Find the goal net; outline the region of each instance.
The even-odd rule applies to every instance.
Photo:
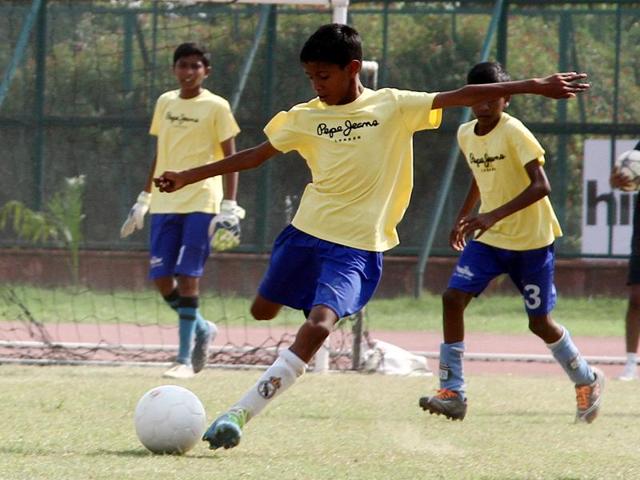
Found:
[[[213,71],[208,88],[229,99],[243,131],[237,140],[239,148],[257,143],[263,126],[281,97],[307,98],[310,93],[297,69],[296,52],[310,30],[329,21],[346,22],[347,3],[310,0],[261,2],[125,1],[0,1],[0,29],[4,47],[0,52],[0,67],[4,66],[1,137],[15,163],[3,166],[18,179],[2,191],[0,221],[0,265],[4,274],[0,289],[0,358],[4,361],[45,362],[168,362],[177,352],[177,317],[147,280],[147,229],[123,241],[118,238],[119,228],[147,175],[154,146],[147,133],[152,107],[159,93],[176,88],[171,72],[171,54],[178,43],[195,40],[211,51]],[[289,345],[303,319],[302,313],[286,309],[272,322],[256,323],[249,315],[249,303],[265,265],[274,232],[284,226],[295,210],[304,175],[291,182],[277,170],[266,179],[254,173],[241,175],[239,201],[257,221],[243,223],[243,243],[236,254],[214,254],[206,267],[201,297],[202,315],[220,328],[209,363],[243,365],[270,364],[278,350]],[[331,337],[330,356],[332,368],[352,368],[352,321],[345,319]],[[373,87],[377,81],[377,62],[367,61],[362,78]],[[278,45],[277,30],[295,30],[292,44]],[[31,102],[27,127],[22,120],[25,102]],[[33,165],[20,164],[19,158],[33,159]],[[276,202],[265,201],[269,192]]]

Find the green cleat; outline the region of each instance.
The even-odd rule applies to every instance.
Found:
[[[240,442],[242,435],[242,429],[249,418],[246,410],[238,408],[231,410],[217,418],[205,433],[202,439],[210,444],[209,448],[213,450],[220,448],[228,449],[237,446]]]
[[[461,398],[459,394],[453,391],[446,389],[439,389],[437,395],[429,397],[421,397],[419,401],[419,405],[423,410],[428,411],[432,414],[443,415],[447,418],[453,420],[463,420],[466,414],[467,408],[467,404],[466,399]]]
[[[593,368],[595,379],[592,384],[584,385],[575,385],[577,406],[575,423],[592,423],[598,415],[601,402],[601,397],[604,387],[605,379],[604,374],[600,369]]]

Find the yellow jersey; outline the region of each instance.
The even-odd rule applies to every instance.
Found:
[[[198,167],[224,158],[221,143],[237,135],[240,130],[226,100],[205,89],[198,96],[188,99],[181,99],[179,90],[169,91],[159,97],[156,104],[149,133],[157,137],[157,153],[154,177],[168,170],[178,171]],[[195,212],[218,213],[220,203],[223,197],[222,177],[218,176],[189,185],[173,193],[162,193],[153,185],[150,209],[151,213],[186,213]]]
[[[503,205],[525,190],[531,182],[525,168],[526,163],[536,160],[544,166],[544,150],[530,131],[517,119],[503,112],[498,124],[486,135],[478,136],[474,131],[477,119],[460,125],[457,135],[459,146],[465,157],[477,184],[481,198],[480,213],[491,211]],[[525,208],[502,219],[485,232],[478,240],[483,243],[505,249],[520,251],[541,248],[554,242],[555,238],[561,236],[562,232],[548,195]]]
[[[385,88],[375,91],[366,88],[357,99],[347,105],[327,105],[317,98],[298,105],[273,117],[264,130],[271,144],[281,152],[297,151],[305,160],[312,174],[312,181],[306,186],[292,224],[298,229],[318,238],[354,248],[371,251],[386,251],[399,243],[396,227],[402,218],[408,205],[413,185],[413,133],[420,130],[439,128],[443,111],[431,109],[435,93],[415,92]]]

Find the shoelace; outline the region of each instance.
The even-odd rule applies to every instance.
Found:
[[[449,399],[458,397],[457,393],[451,390],[444,388],[442,389],[438,389],[436,397],[440,399]]]

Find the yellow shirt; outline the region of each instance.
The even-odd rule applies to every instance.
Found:
[[[287,112],[280,112],[269,122],[264,131],[274,147],[283,152],[298,151],[305,160],[312,173],[312,182],[307,185],[292,223],[296,228],[321,239],[351,247],[371,251],[386,251],[399,243],[396,228],[408,205],[413,185],[413,155],[412,134],[418,130],[438,128],[443,112],[430,109],[436,93],[412,92],[386,88],[375,91],[367,89],[354,101],[346,105],[326,105],[317,98],[295,106]]]
[[[222,159],[224,155],[220,143],[237,135],[240,130],[231,112],[229,102],[205,89],[198,96],[190,99],[179,98],[180,90],[166,92],[158,98],[149,133],[157,137],[157,157],[154,177],[167,170],[178,171],[200,166]],[[151,213],[186,213],[195,212],[218,213],[223,194],[222,179],[218,176],[195,183],[173,193],[162,193],[153,186],[150,209]]]
[[[481,198],[480,213],[491,211],[503,205],[521,193],[531,182],[524,167],[528,163],[537,159],[540,164],[544,165],[544,150],[529,130],[517,119],[504,112],[498,123],[487,135],[478,136],[473,132],[478,120],[469,121],[458,128],[458,142],[472,172],[478,186]],[[563,235],[548,196],[498,221],[477,240],[483,243],[505,249],[522,251],[544,247],[554,242],[555,238]]]

